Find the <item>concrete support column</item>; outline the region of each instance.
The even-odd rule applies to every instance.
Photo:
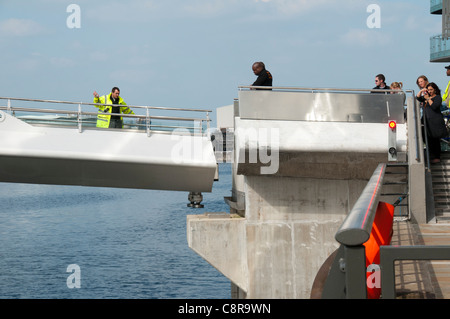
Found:
[[[245,218],[237,215],[219,214],[209,214],[188,216],[188,245],[195,251],[231,280],[240,289],[235,291],[234,296],[241,298],[309,298],[313,281],[320,267],[326,259],[338,246],[333,236],[360,194],[367,181],[363,180],[336,180],[272,176],[245,176]]]
[[[236,298],[277,298],[302,299],[309,298],[314,280],[322,264],[339,247],[334,235],[356,202],[376,167],[388,159],[388,119],[397,120],[397,134],[396,141],[399,160],[405,160],[407,144],[404,117],[403,100],[400,95],[360,94],[305,93],[249,90],[240,92],[239,104],[235,103],[234,133],[235,137],[232,196],[225,199],[230,206],[230,214],[214,215],[188,216],[188,245],[232,281],[232,295]]]

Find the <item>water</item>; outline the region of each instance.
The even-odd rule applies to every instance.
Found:
[[[222,198],[231,194],[231,168],[229,164],[220,164],[220,181],[214,183],[213,193],[203,193],[205,209],[186,208],[188,192],[180,192],[63,186],[0,183],[0,298],[28,298],[32,299],[49,298],[88,298],[165,299],[230,298],[230,281],[188,247],[186,237],[186,215],[208,212],[227,212],[228,208]],[[80,288],[68,288],[67,280],[73,273],[66,270],[71,263],[80,266]]]

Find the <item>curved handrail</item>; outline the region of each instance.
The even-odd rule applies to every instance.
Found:
[[[381,163],[377,167],[365,188],[351,211],[346,218],[336,234],[335,239],[340,243],[347,246],[356,246],[361,245],[367,241],[370,237],[371,231],[377,208],[382,184],[386,168],[386,163]]]

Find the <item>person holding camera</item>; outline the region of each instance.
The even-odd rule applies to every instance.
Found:
[[[421,96],[416,99],[423,103],[423,118],[425,119],[426,123],[427,148],[429,152],[431,163],[439,163],[441,152],[440,139],[447,136],[447,131],[444,119],[440,109],[442,102],[441,92],[437,85],[433,81],[426,86],[426,88],[421,89]]]

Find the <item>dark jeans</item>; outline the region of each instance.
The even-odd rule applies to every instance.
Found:
[[[428,137],[428,148],[430,156],[430,160],[436,159],[440,159],[441,151],[441,149],[440,138],[433,138],[429,136]]]
[[[109,128],[122,128],[122,121],[119,117],[119,119],[111,119],[109,124]]]

